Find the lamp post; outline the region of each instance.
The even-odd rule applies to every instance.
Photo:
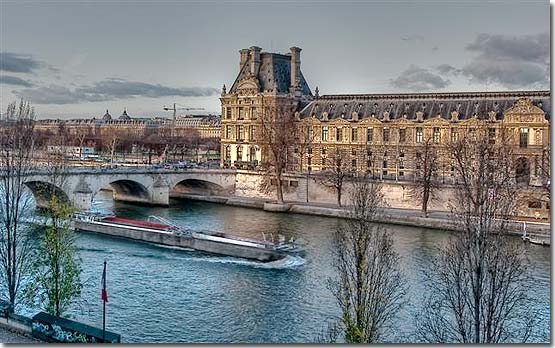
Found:
[[[309,200],[309,182],[311,170],[311,166],[308,166],[306,186],[306,201],[308,204]]]

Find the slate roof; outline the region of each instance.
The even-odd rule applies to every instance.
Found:
[[[533,104],[541,108],[546,114],[546,118],[550,121],[551,108],[550,91],[511,91],[509,92],[473,92],[451,93],[426,93],[404,94],[364,94],[342,95],[324,95],[312,101],[300,111],[300,117],[307,117],[314,116],[321,120],[323,112],[328,112],[328,120],[340,117],[350,120],[352,112],[358,112],[359,119],[369,117],[374,113],[376,118],[382,119],[384,111],[389,112],[389,120],[402,118],[405,113],[408,120],[415,119],[418,111],[423,112],[423,120],[439,115],[447,120],[451,118],[450,113],[454,111],[459,111],[459,120],[467,119],[477,114],[479,119],[489,119],[488,112],[497,111],[497,119],[501,119],[504,111],[513,105],[516,100],[523,97],[531,98]]]
[[[257,78],[261,87],[260,92],[267,92],[288,93],[291,82],[290,76],[291,64],[291,54],[279,54],[275,53],[261,52],[260,57],[261,63]],[[235,81],[230,89],[229,93],[236,93],[238,82],[247,77],[250,76],[250,64],[251,58],[250,54],[245,63],[241,69]],[[300,84],[302,95],[312,95],[311,91],[301,71],[300,73]]]
[[[131,118],[127,113],[125,108],[121,116],[119,116],[119,119],[122,120],[131,120]]]

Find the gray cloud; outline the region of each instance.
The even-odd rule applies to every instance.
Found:
[[[5,71],[19,73],[30,73],[39,68],[41,64],[40,62],[36,60],[30,55],[19,54],[8,52],[0,52],[0,70]]]
[[[19,97],[30,101],[35,104],[71,104],[83,102],[103,101],[108,100],[98,95],[90,95],[72,90],[71,90],[66,87],[52,84],[52,85],[35,88],[30,88],[12,92]]]
[[[515,37],[511,37],[503,35],[494,35],[482,34],[478,35],[475,41],[466,47],[466,49],[477,54],[470,63],[464,66],[461,72],[473,82],[484,83],[497,83],[508,88],[549,88],[549,74],[550,42],[549,33],[540,33],[540,34]]]
[[[12,76],[0,75],[0,84],[6,84],[19,86],[28,87],[32,87],[34,84],[32,82],[22,79],[18,77]]]
[[[425,38],[421,35],[415,34],[411,34],[413,35],[404,35],[400,37],[402,41],[408,41],[406,42],[415,41],[423,41],[424,39]]]
[[[125,99],[137,97],[148,97],[155,98],[169,96],[181,96],[186,97],[209,96],[216,94],[218,90],[214,88],[192,87],[176,88],[139,82],[128,81],[121,79],[114,79],[113,78],[97,82],[90,86],[80,86],[74,89],[70,89],[64,86],[56,85],[52,85],[13,91],[13,93],[36,104],[71,104],[85,102],[107,101],[121,99]]]
[[[461,73],[461,70],[451,65],[447,64],[441,64],[435,67],[435,69],[440,73],[446,75],[452,74],[453,75],[457,75]]]
[[[91,87],[82,87],[75,90],[78,92],[88,94],[101,95],[111,99],[121,99],[139,96],[157,98],[157,97],[174,96],[194,97],[201,96],[209,96],[217,94],[218,90],[214,88],[193,87],[175,88],[164,86],[157,84],[151,84],[142,82],[128,81],[127,80],[111,78],[96,83]]]
[[[407,69],[400,74],[401,75],[396,78],[389,81],[395,87],[402,89],[414,91],[433,90],[441,89],[446,87],[452,82],[447,79],[442,78],[440,75],[434,73],[427,69],[422,68],[415,65],[410,65]]]

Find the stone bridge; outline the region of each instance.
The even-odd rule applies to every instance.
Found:
[[[236,171],[221,169],[184,169],[180,170],[123,168],[125,169],[70,169],[61,177],[56,178],[40,170],[30,173],[26,181],[27,186],[33,194],[38,207],[46,207],[53,192],[62,199],[70,202],[78,209],[89,209],[96,194],[103,189],[112,189],[114,200],[164,206],[169,205],[169,196],[176,197],[186,194],[223,195],[233,194],[235,190]]]

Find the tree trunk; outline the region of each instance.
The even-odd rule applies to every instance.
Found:
[[[342,205],[341,201],[342,195],[342,187],[338,187],[336,191],[337,191],[337,204],[340,208]]]
[[[277,193],[277,202],[281,204],[283,204],[284,201],[283,196],[283,189],[282,185],[281,176],[279,173],[276,179]]]
[[[428,210],[429,193],[429,189],[428,191],[425,187],[423,194],[422,207],[422,211],[425,217],[429,216],[428,215],[427,208]]]

